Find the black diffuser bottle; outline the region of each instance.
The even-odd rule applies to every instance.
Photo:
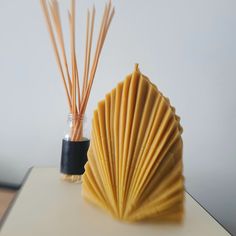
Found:
[[[88,138],[84,137],[85,131],[85,121],[84,117],[80,117],[79,115],[75,115],[69,114],[68,117],[68,123],[69,129],[62,141],[61,164],[60,170],[63,175],[63,179],[67,181],[77,183],[81,182],[81,177],[85,170],[84,167],[87,161],[87,150],[88,152],[90,142]]]

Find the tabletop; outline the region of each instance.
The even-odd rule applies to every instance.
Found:
[[[164,222],[154,223],[124,223],[114,219],[112,217],[96,207],[85,201],[81,195],[81,185],[62,181],[58,168],[32,168],[18,196],[7,215],[2,225],[0,233],[1,236],[50,236],[73,236],[86,235],[106,236],[110,235],[117,236],[128,236],[159,235],[166,236],[173,235],[177,236],[192,235],[212,235],[216,236],[221,235],[230,235],[227,231],[210,215],[187,193],[185,195],[185,217],[181,224]]]

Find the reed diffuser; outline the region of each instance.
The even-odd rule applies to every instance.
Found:
[[[76,22],[75,18],[76,12],[75,0],[71,0],[70,4],[70,8],[68,12],[68,17],[70,37],[70,59],[69,61],[64,40],[58,1],[54,0],[40,0],[54,51],[59,70],[64,87],[68,103],[69,113],[68,119],[69,121],[69,132],[63,140],[62,144],[61,167],[61,171],[65,180],[76,182],[80,181],[80,177],[84,170],[84,165],[87,160],[87,151],[89,147],[89,139],[83,135],[83,123],[86,110],[97,68],[102,49],[104,45],[105,39],[115,12],[111,2],[105,4],[104,10],[96,45],[92,61],[91,54],[93,42],[93,36],[96,11],[94,5],[92,9],[87,11],[86,28],[86,41],[85,48],[84,65],[82,78],[80,78],[79,71],[79,67],[77,62],[76,49],[76,38],[75,34]]]

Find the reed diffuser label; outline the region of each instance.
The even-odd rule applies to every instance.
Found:
[[[77,141],[69,141],[64,139],[62,142],[62,146],[61,163],[61,173],[67,174],[70,175],[82,175],[84,172],[84,165],[86,164],[87,160],[87,153],[89,146],[89,140]]]
[[[98,64],[102,49],[104,45],[105,39],[115,12],[114,8],[112,5],[111,1],[105,5],[103,16],[101,21],[99,34],[97,40],[95,51],[93,56],[93,60],[91,60],[91,54],[93,43],[93,35],[95,23],[95,13],[96,15],[95,7],[87,11],[86,26],[86,39],[84,63],[84,70],[82,76],[79,75],[79,67],[76,52],[76,31],[75,33],[76,23],[75,19],[76,11],[75,0],[71,0],[70,9],[68,14],[68,18],[70,37],[70,41],[69,50],[67,50],[64,39],[58,1],[54,0],[49,1],[47,0],[40,0],[54,51],[59,70],[63,83],[68,104],[69,111],[72,121],[69,134],[66,138],[67,142],[82,142],[82,147],[86,138],[83,133],[83,120],[90,95]],[[77,155],[70,160],[80,158],[84,159],[85,157]],[[62,160],[63,163],[73,164],[67,158],[67,161]],[[64,156],[64,150],[62,146],[62,159]],[[68,153],[76,155],[76,152],[66,152]],[[73,147],[73,143],[67,146],[69,147]],[[67,54],[67,51],[70,51],[70,55]],[[64,140],[62,145],[65,145]],[[76,163],[83,163],[79,161]]]
[[[89,201],[109,212],[116,218],[127,221],[137,221],[149,219],[153,220],[162,219],[176,220],[181,221],[183,214],[184,190],[184,183],[182,159],[182,128],[179,123],[180,119],[175,113],[175,109],[171,106],[169,101],[146,76],[140,73],[137,64],[133,73],[127,76],[125,80],[117,85],[110,93],[106,95],[105,99],[99,102],[93,118],[92,129],[91,144],[88,153],[88,161],[85,167],[85,173],[83,176],[83,196]]]

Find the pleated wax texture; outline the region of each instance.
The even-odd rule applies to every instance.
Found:
[[[175,220],[180,221],[183,216],[184,190],[184,183],[182,157],[183,142],[181,138],[182,128],[179,123],[180,119],[175,113],[175,109],[170,104],[169,100],[151,83],[147,77],[140,73],[139,69],[136,67],[135,71],[130,75],[114,89],[99,103],[97,108],[94,112],[91,135],[91,144],[88,153],[88,161],[85,167],[85,173],[83,176],[83,196],[89,201],[112,214],[116,218],[127,221],[154,220]]]

